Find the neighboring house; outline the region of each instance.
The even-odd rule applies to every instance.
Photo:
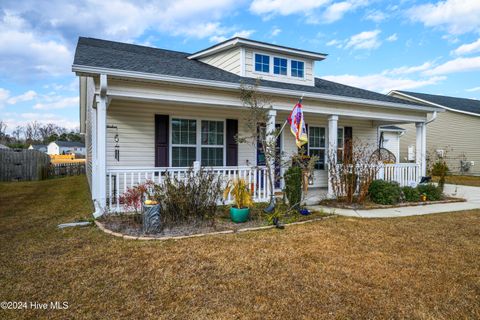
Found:
[[[86,151],[85,144],[81,142],[61,141],[54,141],[49,144],[48,143],[47,152],[50,156],[51,155],[73,154],[85,156],[86,155]]]
[[[258,91],[272,97],[272,107],[269,111],[268,132],[284,123],[299,98],[303,96],[303,109],[309,132],[308,154],[320,156],[314,174],[314,187],[327,187],[331,196],[333,191],[329,185],[327,165],[327,151],[340,155],[351,150],[345,150],[345,139],[356,138],[373,145],[378,145],[378,126],[400,123],[418,123],[420,133],[429,113],[441,110],[436,107],[426,106],[314,77],[315,63],[326,59],[325,54],[240,38],[236,37],[192,54],[129,44],[82,37],[78,42],[72,69],[80,78],[80,127],[86,138],[87,154],[87,173],[98,217],[108,208],[120,210],[118,195],[128,187],[149,178],[159,182],[166,173],[180,175],[193,165],[207,167],[226,178],[245,177],[252,186],[254,200],[266,201],[274,191],[269,189],[265,176],[265,165],[270,165],[277,175],[282,175],[284,168],[274,169],[274,163],[265,164],[261,152],[250,143],[236,143],[236,136],[245,134],[245,107],[240,99],[241,84],[253,84],[261,77]],[[425,169],[425,159],[419,156],[418,164],[390,165],[399,172],[395,176],[402,184],[418,181]],[[293,136],[287,127],[276,141],[286,160],[298,152]],[[420,146],[424,136],[419,134]]]
[[[382,126],[379,128],[380,136],[380,147],[387,149],[395,156],[397,163],[402,162],[400,156],[400,139],[403,135],[405,133],[405,129],[397,126],[390,125],[388,126]]]
[[[0,145],[0,149],[10,149],[8,146],[1,144]]]
[[[48,146],[47,145],[39,144],[35,145],[31,144],[28,148],[30,150],[36,150],[47,153]]]
[[[480,101],[477,100],[420,93],[394,90],[388,94],[391,96],[404,99],[413,103],[423,104],[427,106],[442,108],[445,112],[438,113],[436,119],[427,125],[427,133],[426,138],[427,148],[427,152],[431,154],[435,153],[439,156],[444,155],[446,161],[452,173],[459,174],[480,175]],[[401,125],[407,130],[401,141],[401,153],[402,160],[408,160],[408,150],[410,149],[410,159],[413,160],[412,151],[415,145],[416,135],[414,125]]]

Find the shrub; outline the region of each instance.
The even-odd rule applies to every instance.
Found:
[[[391,182],[383,180],[374,180],[370,185],[368,190],[370,199],[374,202],[378,204],[389,205],[397,204],[400,200],[401,194],[401,190],[397,182]]]
[[[429,184],[422,184],[418,185],[417,189],[420,194],[425,194],[427,198],[428,201],[437,201],[442,199],[443,198],[443,194],[441,189],[435,185],[431,183],[427,183]]]
[[[143,183],[132,187],[128,187],[127,189],[119,198],[120,203],[121,203],[126,211],[134,211],[137,215],[142,208],[142,202],[146,192],[150,183]]]
[[[298,208],[301,202],[302,192],[302,171],[300,167],[296,166],[291,166],[287,171],[284,176],[285,182],[285,193],[289,203],[293,207]]]
[[[449,171],[448,165],[447,165],[445,161],[441,160],[437,160],[433,165],[431,171],[431,175],[436,176],[442,176],[446,175]]]
[[[213,223],[217,207],[217,202],[221,199],[222,189],[221,178],[210,172],[201,169],[195,173],[191,170],[186,173],[186,177],[173,177],[166,175],[163,184],[154,186],[153,198],[160,202],[161,208],[161,227],[204,221],[210,221]]]
[[[418,202],[420,199],[420,193],[417,188],[414,188],[406,186],[407,187],[403,187],[402,190],[404,197],[405,201],[410,202]]]
[[[235,208],[247,208],[251,206],[253,202],[252,201],[252,197],[250,189],[249,191],[249,186],[245,179],[238,179],[231,181],[229,181],[224,191],[223,196],[225,200],[231,192],[232,195]]]

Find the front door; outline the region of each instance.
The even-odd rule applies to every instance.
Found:
[[[275,186],[276,188],[280,188],[280,181],[279,176],[280,178],[281,160],[281,135],[282,137],[281,133],[277,138],[275,147],[276,151],[275,168]],[[261,142],[258,138],[257,140],[257,166],[265,166],[266,164],[265,154],[264,154]],[[276,124],[275,126],[277,131],[279,130],[281,126],[280,124]],[[266,128],[262,127],[263,131]]]

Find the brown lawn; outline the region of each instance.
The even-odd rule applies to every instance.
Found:
[[[333,218],[315,223],[288,227],[284,230],[276,230],[162,242],[145,242],[124,240],[104,234],[95,227],[58,230],[56,224],[88,216],[92,210],[88,200],[87,187],[84,177],[73,177],[40,182],[0,184],[0,297],[2,301],[33,301],[37,302],[68,301],[68,310],[0,310],[0,319],[30,318],[71,319],[230,319],[234,318],[259,319],[291,319],[295,318],[356,319],[414,318],[419,319],[480,319],[480,211],[461,212],[399,219],[373,219]]]
[[[467,176],[453,175],[449,175],[451,176],[446,176],[446,183],[449,184],[465,185],[470,186],[480,186],[480,176]],[[440,177],[433,177],[434,181],[438,182],[439,178]]]

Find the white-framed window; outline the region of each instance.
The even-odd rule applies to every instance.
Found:
[[[172,167],[186,167],[191,166],[197,157],[197,120],[172,118],[171,123],[172,147],[171,154],[171,161]]]
[[[194,161],[200,161],[202,166],[223,166],[225,162],[225,120],[195,119],[178,118],[174,117],[171,120],[171,167],[187,167],[192,166]]]
[[[270,71],[270,67],[269,69],[270,63],[270,56],[256,53],[255,56],[255,71],[260,72],[269,73]]]
[[[224,162],[224,122],[222,121],[205,120],[201,120],[201,166],[222,166]]]
[[[308,131],[308,152],[309,156],[316,156],[319,158],[315,165],[316,170],[325,170],[326,146],[326,127],[319,127],[309,126]]]
[[[291,76],[294,77],[303,78],[304,76],[304,65],[305,65],[303,61],[291,60]]]
[[[287,75],[287,67],[288,61],[286,58],[274,57],[273,60],[273,73],[277,75]]]
[[[337,129],[337,161],[338,163],[342,163],[343,162],[344,148],[344,128],[342,127],[338,128]]]

